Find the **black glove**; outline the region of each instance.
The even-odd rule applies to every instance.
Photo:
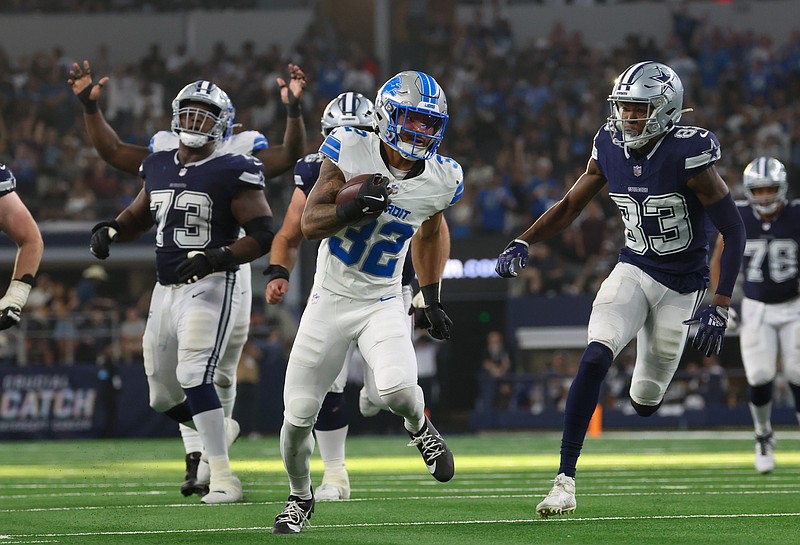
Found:
[[[19,324],[21,317],[21,309],[13,304],[0,310],[0,330],[4,330]]]
[[[377,216],[387,209],[390,203],[388,187],[390,182],[389,178],[376,172],[373,177],[366,180],[362,183],[356,198],[348,202],[337,205],[336,212],[338,218],[344,223],[349,224],[357,222],[366,216]]]
[[[228,269],[235,264],[233,256],[228,247],[220,247],[222,248],[208,249],[202,252],[198,251],[190,252],[187,258],[182,261],[176,268],[179,283],[186,283],[190,284],[196,282],[214,272]]]
[[[448,317],[440,303],[437,302],[423,309],[425,316],[429,323],[428,332],[434,339],[445,340],[450,338],[451,327],[453,324],[452,320]]]
[[[117,240],[120,227],[116,221],[106,221],[97,224],[93,228],[89,247],[92,254],[99,259],[106,259],[109,255],[110,244]]]
[[[684,321],[685,325],[699,324],[698,328],[692,343],[692,346],[701,352],[707,357],[719,354],[722,346],[728,321],[728,309],[721,306],[710,306],[702,310],[699,317],[695,319]]]

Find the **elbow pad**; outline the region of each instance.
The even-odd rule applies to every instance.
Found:
[[[271,216],[263,216],[250,220],[241,226],[247,235],[255,239],[259,245],[262,255],[269,252],[275,235],[273,229]]]

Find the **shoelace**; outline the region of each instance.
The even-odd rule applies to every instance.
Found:
[[[284,510],[280,513],[276,519],[276,523],[284,523],[299,524],[304,522],[307,518],[308,513],[301,507],[297,501],[293,500],[288,502]]]
[[[420,436],[412,438],[407,446],[416,446],[421,449],[424,460],[428,463],[432,462],[437,457],[446,452],[444,446],[438,437],[430,433],[428,429]]]
[[[772,448],[772,446],[769,441],[771,436],[766,436],[756,438],[760,448],[760,454],[763,456],[768,455]]]

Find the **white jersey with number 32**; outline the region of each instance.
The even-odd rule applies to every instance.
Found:
[[[390,179],[389,193],[390,205],[375,221],[363,226],[345,228],[322,241],[318,254],[315,286],[356,299],[374,299],[401,293],[401,274],[411,238],[425,220],[456,203],[463,194],[463,170],[455,160],[438,155],[425,162],[421,173],[410,178],[396,179],[382,160],[380,139],[376,134],[349,127],[341,127],[334,130],[321,145],[320,152],[334,162],[343,172],[346,180],[362,174],[381,173]]]

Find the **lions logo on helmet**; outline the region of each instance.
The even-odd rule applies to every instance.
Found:
[[[645,61],[630,66],[616,79],[611,93],[608,98],[611,108],[611,114],[607,120],[606,130],[613,133],[613,143],[637,150],[647,144],[650,140],[671,130],[686,110],[682,110],[684,89],[681,80],[673,70],[666,65],[651,61]],[[647,117],[639,119],[629,119],[628,121],[645,121],[645,126],[640,135],[625,130],[620,105],[625,102],[649,104]]]
[[[775,158],[769,157],[759,157],[747,165],[743,174],[743,183],[745,196],[757,212],[766,215],[772,214],[781,206],[787,202],[788,183],[786,170],[783,164]],[[775,192],[765,195],[756,196],[752,191],[758,188],[776,188]]]
[[[375,103],[375,123],[380,139],[407,159],[427,160],[433,157],[443,138],[448,118],[448,109],[445,93],[433,77],[425,73],[416,71],[404,71],[391,78],[379,89]],[[411,113],[421,114],[425,119],[424,124],[427,130],[423,133],[408,126]]]
[[[322,135],[326,137],[334,129],[340,126],[350,126],[372,132],[373,128],[374,105],[371,100],[356,92],[345,92],[336,97],[326,106],[321,119]]]
[[[221,142],[230,137],[232,133],[235,110],[229,97],[222,89],[208,81],[200,80],[184,86],[172,102],[173,115],[171,125],[172,130],[179,135],[180,141],[185,145],[192,148],[199,148],[211,141]],[[205,104],[211,107],[211,111],[189,105],[197,102]],[[202,130],[207,119],[211,119],[213,123],[210,129]]]

